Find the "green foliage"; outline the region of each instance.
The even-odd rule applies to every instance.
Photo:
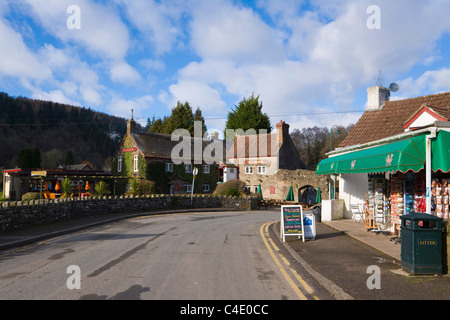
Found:
[[[330,151],[330,138],[331,132],[329,128],[316,126],[311,128],[303,128],[301,131],[297,129],[293,130],[290,135],[293,142],[300,156],[310,170],[315,170],[319,162],[327,157],[326,153]],[[338,147],[352,129],[354,125],[350,125],[347,127],[336,127],[333,131],[333,148]]]
[[[100,181],[95,184],[95,192],[96,192],[98,196],[102,197],[108,194],[109,193],[108,186],[104,181]]]
[[[63,193],[62,197],[65,198],[69,198],[71,194],[72,188],[72,183],[70,179],[66,177],[66,179],[65,177],[61,183],[61,186]]]
[[[214,193],[215,195],[236,196],[246,195],[245,188],[245,184],[242,180],[234,179],[218,185]]]
[[[154,194],[155,192],[155,182],[144,179],[143,179],[139,181],[138,192],[139,195],[145,195]]]
[[[69,150],[66,155],[66,157],[64,163],[67,167],[67,165],[72,165],[74,164],[74,160],[72,151],[70,150]]]
[[[189,131],[192,137],[194,134],[194,121],[202,121],[202,135],[207,131],[204,118],[203,118],[201,110],[197,108],[194,114],[188,102],[182,103],[178,102],[176,107],[173,108],[169,117],[165,117],[162,119],[156,119],[153,116],[152,120],[148,119],[148,131],[158,133],[171,134],[177,129],[185,129]]]
[[[0,146],[9,152],[0,152],[0,167],[14,167],[16,158],[20,150],[26,148],[39,148],[42,156],[51,150],[59,150],[62,155],[59,165],[64,163],[65,157],[70,148],[74,156],[73,163],[78,163],[84,160],[89,160],[98,168],[103,167],[106,158],[114,154],[126,131],[126,123],[125,119],[112,116],[94,111],[90,109],[77,107],[45,101],[28,99],[21,97],[13,98],[4,93],[0,93]],[[40,166],[45,166],[43,157]],[[81,154],[83,159],[76,156]]]
[[[241,128],[244,132],[250,129],[254,129],[258,133],[262,129],[267,130],[267,133],[270,133],[272,128],[269,116],[265,113],[262,112],[262,103],[259,102],[259,96],[255,98],[253,94],[248,99],[244,98],[238,105],[235,109],[228,113],[225,131],[229,129],[237,130]],[[228,137],[225,132],[226,140],[235,138],[233,137]]]
[[[41,166],[41,154],[39,148],[36,148],[32,149],[21,149],[18,153],[16,158],[15,163],[19,168],[40,168]]]
[[[126,193],[136,196],[137,195],[141,196],[144,195],[154,194],[156,189],[155,187],[155,183],[154,181],[150,181],[146,179],[140,179],[134,178],[129,181],[130,190]]]
[[[130,191],[133,196],[138,195],[138,191],[139,185],[138,179],[134,178],[132,179],[131,179],[129,183],[130,187]]]
[[[27,201],[36,200],[40,199],[40,193],[38,192],[29,192],[22,195],[22,201]]]

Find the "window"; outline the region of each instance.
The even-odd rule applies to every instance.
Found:
[[[251,193],[251,186],[245,186],[244,189],[244,191],[248,192],[246,193]]]
[[[255,185],[254,188],[254,193],[258,193],[258,186]]]
[[[245,173],[248,174],[253,174],[253,166],[246,166],[245,169]]]
[[[173,172],[173,163],[166,163],[165,166],[165,172]]]
[[[234,168],[229,168],[228,171],[229,169],[229,173],[233,173],[234,175]]]
[[[122,168],[123,156],[119,156],[118,159],[118,166],[117,170],[118,172],[122,172]]]
[[[210,165],[206,164],[204,165],[203,166],[203,173],[208,174],[210,173]]]
[[[187,173],[191,173],[192,171],[192,164],[188,164],[186,165],[185,166],[185,172]]]
[[[185,184],[184,186],[186,193],[191,193],[192,191],[192,185],[190,184]]]
[[[258,169],[258,174],[265,174],[266,172],[266,166],[258,166],[257,171]]]
[[[134,155],[133,168],[134,172],[137,172],[138,170],[138,163],[139,157],[138,155]]]
[[[203,192],[209,192],[210,190],[210,185],[208,184],[204,184],[203,187]]]

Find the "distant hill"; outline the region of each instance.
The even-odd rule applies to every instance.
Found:
[[[32,149],[39,148],[41,155],[41,167],[49,168],[56,167],[64,163],[67,153],[71,150],[73,157],[73,163],[80,163],[87,160],[94,165],[97,170],[101,170],[110,163],[110,158],[114,153],[126,131],[126,120],[121,118],[94,111],[89,108],[83,108],[46,101],[36,100],[20,97],[11,97],[7,94],[0,92],[0,168],[14,168],[17,155],[21,149]]]

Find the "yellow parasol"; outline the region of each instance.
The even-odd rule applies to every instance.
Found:
[[[59,181],[57,181],[55,187],[55,191],[57,192],[61,189]]]

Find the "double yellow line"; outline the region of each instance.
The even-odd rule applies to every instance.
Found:
[[[314,291],[298,273],[292,268],[290,263],[282,254],[279,249],[270,237],[268,229],[274,222],[267,222],[260,227],[260,233],[265,245],[278,268],[297,295],[301,300],[308,300],[308,298],[302,291],[289,274],[289,271],[299,283],[304,290],[309,294],[311,298],[315,300],[319,300],[319,298],[314,295]],[[278,259],[277,254],[280,258]],[[279,262],[280,260],[284,263]]]

